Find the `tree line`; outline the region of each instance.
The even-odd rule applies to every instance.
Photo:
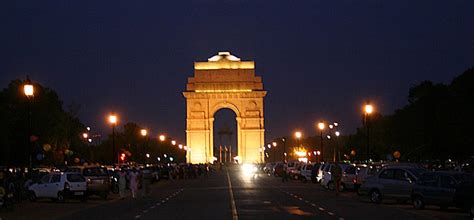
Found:
[[[81,106],[75,104],[71,104],[65,107],[57,94],[53,89],[45,87],[38,83],[33,84],[35,93],[32,99],[28,100],[23,91],[24,80],[17,79],[10,82],[7,87],[0,91],[0,165],[27,166],[29,161],[29,156],[31,152],[33,165],[37,166],[44,165],[53,165],[58,166],[66,164],[75,165],[99,162],[103,164],[110,164],[112,160],[112,133],[98,139],[90,133],[91,143],[82,134],[89,132],[77,116]],[[116,128],[115,141],[117,155],[126,154],[124,161],[156,162],[158,157],[162,156],[162,162],[167,162],[163,155],[172,156],[178,162],[183,162],[186,154],[176,146],[171,146],[169,139],[163,142],[154,137],[143,137],[140,133],[141,128],[137,123],[130,122]],[[148,159],[145,154],[151,155]]]

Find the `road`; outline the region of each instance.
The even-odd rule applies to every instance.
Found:
[[[144,198],[119,200],[115,198],[105,201],[91,198],[88,203],[71,202],[64,204],[57,204],[48,201],[44,202],[23,204],[12,213],[0,213],[0,219],[62,219],[66,220],[87,219],[228,219],[333,219],[341,220],[348,219],[468,219],[468,215],[457,210],[441,211],[435,207],[420,211],[414,210],[410,205],[400,205],[387,203],[379,205],[369,203],[367,199],[358,196],[353,192],[344,192],[337,197],[333,191],[328,191],[314,184],[295,181],[282,183],[281,179],[261,174],[253,176],[243,175],[238,166],[231,166],[210,176],[194,179],[162,181],[152,186],[152,196]],[[31,210],[27,212],[21,211]]]

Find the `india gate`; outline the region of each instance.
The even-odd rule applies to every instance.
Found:
[[[263,161],[263,155],[260,150],[264,145],[264,104],[263,99],[267,93],[263,88],[262,78],[255,75],[255,63],[252,61],[244,61],[228,52],[219,52],[218,54],[208,59],[207,62],[194,62],[194,76],[188,78],[186,89],[183,94],[186,99],[186,140],[187,146],[192,149],[187,153],[187,163],[204,163],[213,161],[214,149],[213,137],[214,131],[214,115],[219,109],[228,108],[235,112],[237,125],[237,158],[240,163],[253,163]]]

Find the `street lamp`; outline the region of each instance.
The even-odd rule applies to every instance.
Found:
[[[277,142],[272,142],[272,146],[274,147],[273,150],[273,161],[275,164],[276,160],[275,156],[276,154],[276,150]]]
[[[89,137],[88,133],[85,133],[85,131],[82,135],[84,139],[88,139],[88,135]]]
[[[321,153],[322,157],[321,155],[321,161],[324,161],[324,154],[323,139],[323,131],[325,128],[325,123],[323,122],[319,122],[318,125],[318,127],[320,131],[320,137]]]
[[[116,148],[115,143],[115,127],[117,123],[118,119],[116,115],[114,114],[110,114],[108,120],[109,118],[109,122],[112,126],[112,166],[114,166],[115,162],[115,156],[116,158],[115,151]]]
[[[142,136],[145,136],[143,137],[147,136],[147,130],[145,129],[141,129],[141,131],[140,131]]]
[[[176,145],[176,141],[174,140],[172,140],[171,143],[174,147]]]
[[[166,136],[164,135],[159,135],[159,140],[161,141],[165,141],[166,140]]]
[[[340,132],[339,131],[335,131],[334,133],[336,137],[336,142],[334,146],[333,158],[333,162],[337,161],[336,160],[336,151],[339,156],[338,157],[340,160],[339,148],[338,137],[340,136]]]
[[[143,150],[144,152],[147,148],[148,141],[147,140],[147,136],[148,132],[147,129],[141,129],[140,132],[141,135],[144,139],[143,146]],[[143,151],[140,151],[139,155],[139,159],[140,158],[142,154],[141,152]],[[149,159],[146,159],[146,163],[148,160]],[[148,158],[149,158],[149,156],[145,156]]]
[[[369,118],[370,114],[374,111],[374,107],[369,103],[371,102],[367,102],[365,106],[364,107],[364,112],[366,128],[367,147],[367,161],[369,161],[370,157],[370,138],[369,134],[370,130],[369,125]]]
[[[287,155],[286,150],[286,138],[284,137],[281,139],[283,143],[284,160],[285,164],[287,160],[286,155]]]
[[[31,138],[32,134],[32,130],[31,117],[32,114],[31,107],[32,98],[34,97],[34,87],[30,80],[28,76],[25,82],[23,90],[24,90],[24,93],[27,98],[28,102],[28,114],[27,118],[28,124],[28,138],[27,138],[29,146],[28,152],[29,154],[28,160],[29,170],[27,171],[31,171],[32,165],[32,158],[33,146]]]

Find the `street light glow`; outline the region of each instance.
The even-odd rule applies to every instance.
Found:
[[[336,131],[335,134],[336,136],[340,136],[340,132],[338,131]]]
[[[176,141],[174,140],[172,140],[171,143],[174,147],[176,145]]]
[[[25,84],[24,87],[24,94],[28,97],[30,97],[34,95],[34,86],[31,84]]]
[[[326,125],[322,122],[320,122],[318,123],[318,127],[320,130],[324,130],[325,126]]]
[[[159,135],[159,140],[161,141],[165,141],[166,137],[165,135]]]
[[[83,133],[82,135],[84,139],[87,139],[88,137],[88,133]]]
[[[302,137],[302,133],[300,131],[296,131],[298,132],[295,132],[295,136],[298,140],[299,139]]]
[[[141,129],[141,134],[142,136],[146,136],[147,134],[147,130],[145,129]]]
[[[271,144],[269,144],[267,145],[268,149],[271,149]]]
[[[178,145],[179,149],[183,149],[183,145],[181,144]]]
[[[366,104],[364,110],[365,108],[365,113],[367,114],[371,114],[373,111],[373,106],[370,104]]]
[[[150,154],[147,153],[146,156],[148,158],[150,158]]]
[[[275,148],[277,146],[277,142],[272,142],[272,144]]]
[[[109,123],[114,124],[118,123],[117,122],[117,116],[113,114],[109,115]]]

